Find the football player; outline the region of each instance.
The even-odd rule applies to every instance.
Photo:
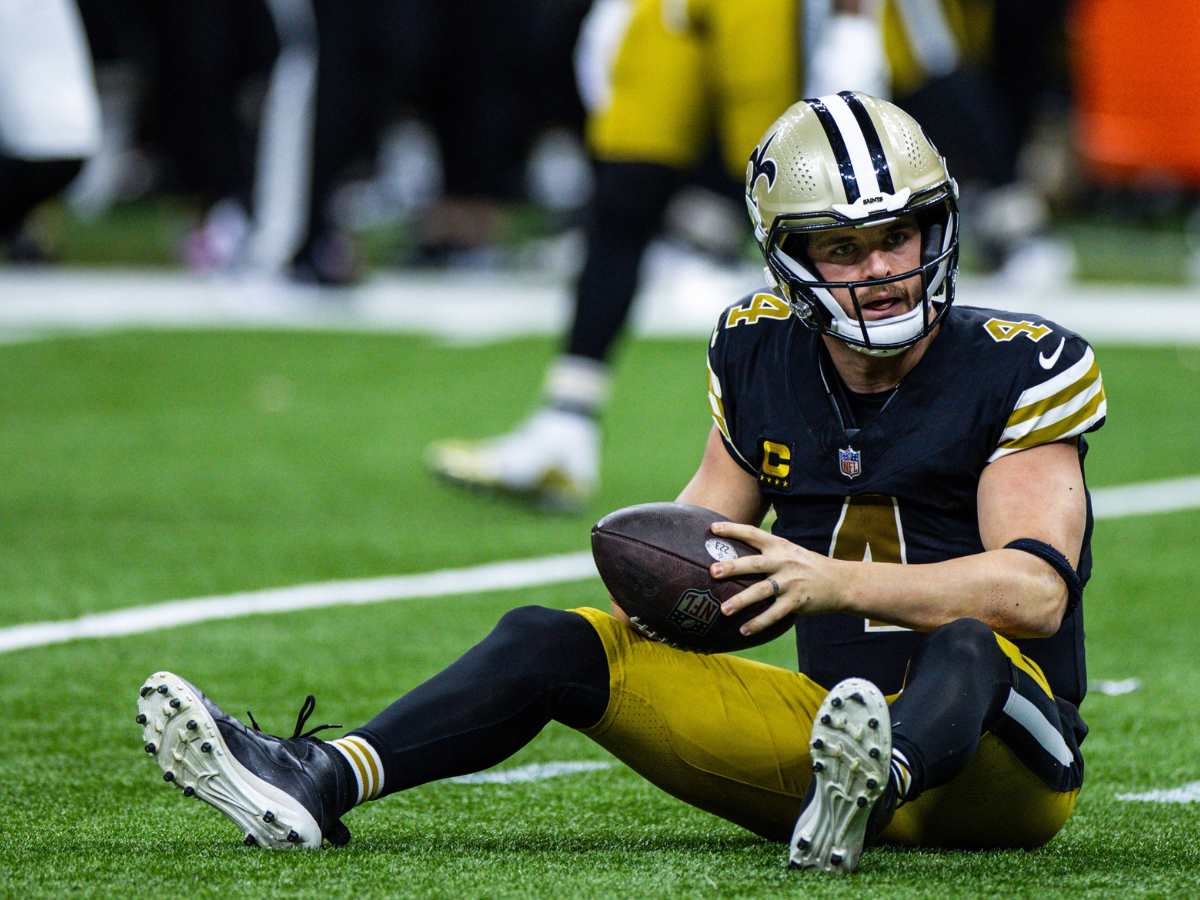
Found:
[[[528,742],[552,719],[578,729],[670,794],[771,839],[787,840],[794,867],[850,872],[872,842],[927,847],[1036,847],[1051,839],[1072,812],[1083,778],[1081,702],[1086,689],[1081,599],[1091,568],[1091,510],[1083,476],[1084,434],[1102,426],[1107,404],[1095,356],[1083,338],[1035,315],[954,305],[959,229],[957,187],[918,123],[890,102],[845,91],[796,103],[769,127],[749,158],[744,195],[773,286],[737,301],[721,315],[709,343],[708,393],[714,424],[698,468],[678,498],[728,516],[713,531],[752,544],[760,554],[712,564],[714,577],[764,576],[722,605],[725,614],[766,599],[772,605],[742,628],[750,633],[797,613],[798,673],[725,654],[699,655],[650,640],[631,629],[620,610],[519,608],[455,663],[340,739],[324,742],[303,729],[314,702],[308,697],[292,737],[277,738],[240,724],[177,674],[157,672],[141,688],[138,722],[167,780],[219,808],[260,845],[282,847],[348,840],[341,818],[353,805],[419,784],[494,766]],[[757,528],[769,506],[777,515],[771,533]]]

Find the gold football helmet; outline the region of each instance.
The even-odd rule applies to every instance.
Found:
[[[901,352],[929,333],[953,303],[958,257],[957,187],[938,151],[915,120],[894,104],[862,93],[847,91],[794,103],[772,124],[750,157],[746,175],[746,203],[771,279],[802,322],[867,354],[883,356]],[[916,269],[883,278],[850,282],[822,281],[807,252],[808,237],[823,230],[881,225],[904,215],[913,215],[921,229],[921,258]],[[912,278],[919,274],[922,280],[921,300],[913,310],[889,319],[865,320],[858,297],[863,288]],[[855,315],[848,315],[829,291],[833,288],[848,289]]]

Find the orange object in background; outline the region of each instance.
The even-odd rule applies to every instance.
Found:
[[[1166,176],[1200,185],[1200,4],[1195,0],[1076,0],[1072,12],[1071,27],[1077,127],[1080,154],[1095,176],[1103,180],[1123,182]]]

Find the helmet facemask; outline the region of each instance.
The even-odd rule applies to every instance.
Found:
[[[808,326],[839,340],[861,353],[876,356],[891,356],[903,351],[931,332],[953,302],[958,252],[958,216],[952,185],[913,199],[897,212],[884,212],[863,220],[851,220],[830,212],[777,216],[764,243],[767,270],[797,316]],[[848,227],[867,228],[888,224],[905,215],[914,215],[921,237],[920,262],[916,268],[886,277],[853,281],[829,281],[821,278],[807,251],[808,240],[819,233]],[[882,319],[866,319],[860,301],[863,290],[916,278],[922,279],[917,304],[908,312]],[[847,313],[831,293],[835,289],[847,290],[854,311]]]
[[[771,278],[798,317],[813,328],[863,353],[879,356],[896,355],[919,341],[934,329],[953,302],[958,258],[959,227],[956,186],[940,154],[915,119],[893,104],[858,92],[847,91],[795,103],[770,127],[747,161],[745,202]],[[873,279],[834,282],[822,277],[808,250],[810,240],[823,232],[881,226],[911,216],[920,230],[921,245],[917,265],[908,271]],[[881,286],[920,278],[918,303],[909,311],[876,319],[863,315],[864,296]],[[843,290],[850,299],[850,311],[843,310],[833,292]],[[903,288],[911,299],[911,284]]]

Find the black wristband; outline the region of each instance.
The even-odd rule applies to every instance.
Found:
[[[1021,538],[1006,544],[1004,549],[1015,549],[1029,553],[1048,563],[1059,575],[1066,585],[1068,594],[1065,615],[1070,613],[1082,600],[1082,585],[1078,573],[1065,556],[1050,544],[1031,538]]]

